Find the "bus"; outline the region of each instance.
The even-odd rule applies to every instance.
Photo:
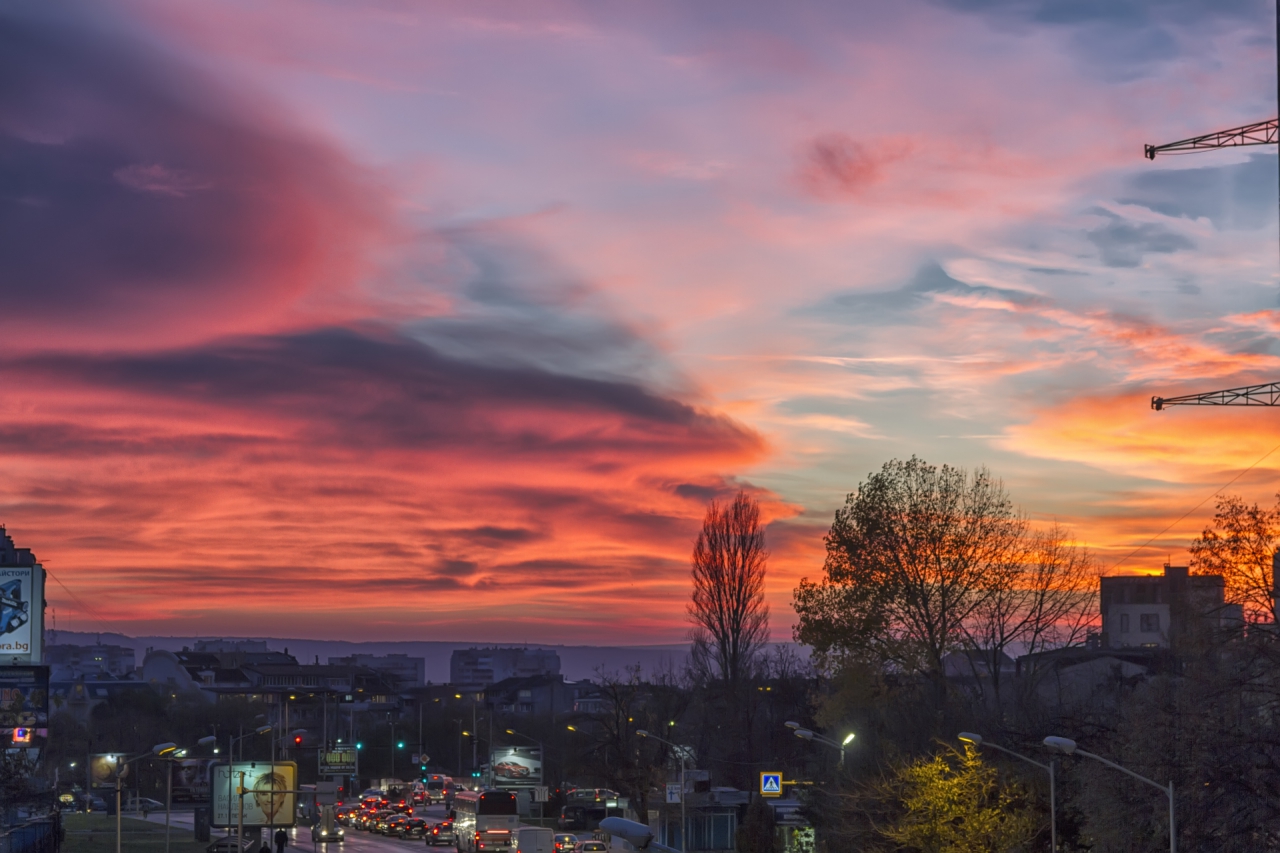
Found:
[[[461,791],[455,794],[453,806],[454,826],[457,850],[461,853],[478,853],[482,851],[509,851],[520,824],[515,793],[508,791],[484,790],[480,791]]]

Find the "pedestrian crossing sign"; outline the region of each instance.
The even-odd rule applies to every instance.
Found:
[[[761,772],[760,777],[760,794],[765,797],[781,797],[782,775],[780,772]]]

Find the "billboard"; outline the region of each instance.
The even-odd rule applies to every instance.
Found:
[[[542,784],[542,772],[541,751],[539,747],[502,747],[492,750],[490,764],[494,787],[534,787]]]
[[[27,728],[39,730],[47,729],[49,700],[48,684],[49,680],[49,668],[45,666],[0,666],[0,729],[9,732],[16,728]]]
[[[340,745],[319,752],[319,773],[323,775],[358,774],[358,752],[354,746]]]
[[[295,762],[236,762],[231,764],[221,763],[212,765],[211,781],[211,826],[223,828],[233,827],[242,822],[246,826],[293,826],[295,819],[295,793],[297,786],[297,768]],[[242,780],[245,794],[241,798],[236,791]],[[243,819],[240,818],[240,800],[243,800]]]
[[[199,802],[208,801],[210,794],[210,767],[215,762],[211,759],[185,759],[178,762],[173,769],[172,798],[175,802]]]
[[[43,569],[39,566],[0,567],[0,663],[23,663],[40,662],[43,618]]]

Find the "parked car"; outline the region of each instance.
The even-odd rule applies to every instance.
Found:
[[[428,835],[430,828],[428,823],[424,818],[418,817],[410,817],[401,825],[399,834],[401,838],[416,839],[423,839]]]
[[[165,804],[153,799],[144,797],[131,798],[124,803],[121,810],[126,813],[143,812],[161,812],[165,811]]]
[[[604,842],[596,840],[580,841],[575,847],[575,853],[608,853],[608,845]]]
[[[437,823],[431,827],[430,833],[426,837],[426,843],[433,846],[440,844],[456,844],[456,836],[452,819]]]
[[[554,843],[555,853],[572,853],[576,846],[579,840],[576,835],[570,834],[557,834],[554,838]]]
[[[81,801],[82,806],[86,812],[92,812],[99,811],[103,812],[107,811],[107,806],[105,801],[101,796],[95,795],[83,795]]]

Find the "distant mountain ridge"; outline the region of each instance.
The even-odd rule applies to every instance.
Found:
[[[151,636],[131,637],[116,633],[97,633],[60,630],[46,632],[46,642],[85,645],[98,643],[128,647],[135,649],[137,665],[141,665],[148,648],[175,651],[194,646],[197,640],[264,640],[272,650],[286,650],[302,663],[327,662],[328,658],[357,654],[402,654],[425,659],[425,678],[432,683],[449,682],[450,655],[454,650],[476,647],[522,647],[552,649],[560,655],[562,673],[569,681],[597,677],[599,673],[623,672],[627,667],[639,665],[646,676],[668,670],[680,671],[685,666],[689,651],[688,644],[633,646],[580,646],[528,643],[486,643],[426,641],[372,642],[330,641],[292,638],[209,636]]]

